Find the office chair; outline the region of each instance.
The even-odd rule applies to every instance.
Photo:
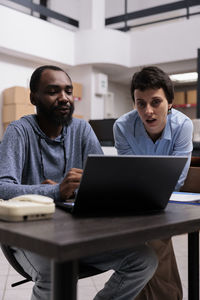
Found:
[[[180,191],[184,192],[199,193],[200,193],[200,157],[192,157],[190,167],[185,181],[183,186],[182,186]]]
[[[14,255],[14,251],[11,247],[7,245],[1,244],[1,248],[3,253],[10,264],[19,274],[25,278],[24,280],[19,281],[12,284],[10,285],[13,287],[32,281],[32,277],[24,271],[24,270],[20,264],[19,264]],[[104,272],[94,267],[86,265],[80,263],[79,266],[79,270],[78,279],[80,279],[93,276],[101,273]]]

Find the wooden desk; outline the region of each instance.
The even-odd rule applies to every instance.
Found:
[[[47,257],[52,260],[52,276],[52,300],[61,300],[65,299],[72,300],[76,299],[76,279],[77,271],[76,267],[78,259],[113,249],[127,248],[135,246],[150,240],[164,238],[185,233],[191,233],[189,236],[189,255],[192,248],[192,253],[189,257],[189,300],[199,300],[199,281],[198,274],[199,270],[198,253],[198,232],[200,228],[200,206],[184,205],[170,203],[164,212],[151,215],[125,216],[115,216],[78,218],[57,209],[54,218],[50,220],[15,223],[0,222],[0,242],[10,245],[26,249]]]

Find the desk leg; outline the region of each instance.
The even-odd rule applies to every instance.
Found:
[[[52,264],[52,291],[51,300],[65,300],[63,299],[72,300],[76,300],[77,294],[77,287],[78,269],[78,265],[76,261],[63,262],[59,262],[53,261]]]
[[[188,233],[188,300],[199,300],[199,232],[191,232],[193,233]]]

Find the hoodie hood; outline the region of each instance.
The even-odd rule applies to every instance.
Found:
[[[29,115],[22,117],[21,120],[29,124],[29,125],[41,141],[41,139],[43,139],[48,143],[63,143],[64,141],[64,139],[67,133],[67,127],[69,126],[64,126],[62,132],[59,136],[54,139],[51,139],[41,130],[37,121],[37,116],[35,115]],[[27,128],[27,125],[26,126]]]
[[[26,129],[28,124],[34,132],[37,139],[40,158],[40,161],[41,173],[44,180],[47,179],[45,168],[46,163],[44,162],[48,160],[48,155],[46,154],[46,150],[48,146],[49,152],[52,152],[51,148],[52,149],[56,146],[57,151],[61,154],[60,155],[61,159],[63,156],[63,166],[59,169],[63,169],[62,175],[63,177],[66,171],[66,166],[67,162],[65,144],[65,138],[67,131],[67,126],[64,126],[62,132],[59,136],[54,139],[50,139],[40,128],[38,124],[36,115],[28,115],[21,118],[22,123],[26,122]],[[50,158],[49,160],[52,161]]]

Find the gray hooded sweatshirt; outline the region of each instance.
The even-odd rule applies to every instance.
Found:
[[[36,115],[23,116],[20,120],[12,122],[7,128],[0,146],[0,198],[7,200],[13,197],[24,194],[38,194],[51,197],[56,201],[60,201],[59,184],[71,168],[78,168],[82,169],[88,154],[103,154],[102,150],[97,138],[89,124],[83,120],[73,118],[71,123],[63,128],[61,135],[52,140],[44,134],[37,122]],[[57,185],[41,184],[46,179],[51,179],[58,183]]]

